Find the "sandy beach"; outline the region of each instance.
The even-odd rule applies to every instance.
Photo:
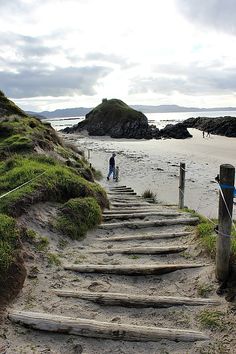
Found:
[[[146,189],[151,189],[157,196],[158,201],[174,204],[178,204],[179,163],[183,161],[186,165],[186,186],[185,205],[210,218],[217,217],[218,213],[218,187],[214,180],[219,171],[220,165],[226,163],[236,166],[236,139],[213,135],[203,139],[202,132],[196,129],[188,129],[193,136],[193,138],[182,140],[169,139],[167,140],[134,140],[120,139],[118,140],[107,137],[92,137],[81,135],[63,135],[65,139],[73,142],[82,146],[85,150],[86,158],[90,149],[90,161],[94,167],[98,169],[102,172],[104,177],[101,183],[105,186],[116,183],[112,181],[106,181],[107,168],[110,155],[112,152],[116,152],[116,162],[120,169],[120,184],[131,186],[141,195]]]

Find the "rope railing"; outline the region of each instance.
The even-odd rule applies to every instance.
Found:
[[[44,172],[24,183],[9,191],[0,196],[0,200],[1,199],[17,190],[32,182],[34,180],[40,177],[46,173],[46,171],[44,171]]]

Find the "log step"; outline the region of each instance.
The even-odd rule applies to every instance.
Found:
[[[120,254],[139,254],[154,255],[161,254],[178,253],[187,250],[188,246],[173,246],[153,247],[141,247],[137,246],[137,247],[117,248],[116,248],[97,250],[90,251],[89,253],[98,254],[104,254],[102,253],[113,254],[117,253]]]
[[[135,191],[131,188],[110,188],[109,191],[114,192],[126,192],[126,191],[130,192],[134,192]]]
[[[167,212],[156,211],[152,212],[143,212],[129,213],[120,214],[122,213],[117,213],[103,214],[103,219],[106,220],[117,219],[126,220],[136,218],[145,219],[143,218],[153,216],[172,217],[176,217],[182,215],[181,213]]]
[[[144,207],[152,205],[148,202],[143,201],[139,200],[135,201],[129,201],[125,202],[115,201],[110,200],[110,202],[112,206],[121,207],[127,207],[125,208],[134,207],[141,207],[139,206]]]
[[[157,296],[135,295],[129,294],[115,293],[93,292],[84,291],[64,290],[54,290],[55,294],[61,297],[69,297],[82,299],[95,302],[101,305],[121,306],[128,307],[144,307],[163,308],[167,308],[173,306],[191,306],[214,305],[218,305],[221,303],[217,300],[213,299],[181,297]]]
[[[130,241],[143,240],[147,240],[164,239],[169,238],[182,237],[190,235],[190,232],[174,232],[170,233],[164,233],[152,234],[136,235],[120,236],[116,236],[104,238],[99,238],[100,241],[118,241],[116,242],[123,241],[127,241],[132,240]]]
[[[79,265],[75,264],[71,265],[65,265],[64,268],[66,270],[70,270],[82,273],[102,273],[106,274],[129,275],[160,275],[172,272],[179,270],[193,268],[197,268],[205,266],[205,264],[192,264],[161,264],[157,265],[149,264],[142,265],[138,264],[134,265],[133,264],[123,265],[98,265],[94,264]]]
[[[208,340],[209,338],[204,333],[196,331],[164,328],[141,326],[103,322],[92,320],[68,317],[44,313],[19,311],[13,311],[8,315],[11,321],[25,325],[32,328],[52,332],[72,334],[87,337],[118,340],[133,341],[159,341],[163,339],[174,341],[178,341],[191,342]]]
[[[158,212],[160,211],[160,207],[156,207],[150,206],[150,209],[148,205],[148,208],[143,208],[135,209],[131,208],[123,209],[117,209],[119,208],[108,210],[104,210],[103,213],[104,215],[117,214],[122,214],[139,213],[145,213],[154,212]]]
[[[111,192],[107,192],[107,194],[115,197],[116,196],[122,196],[123,198],[123,194],[125,196],[136,196],[136,193],[135,192],[127,191],[123,192],[125,191],[120,192],[122,191],[116,191],[118,192],[109,191]]]
[[[103,229],[112,229],[125,227],[133,229],[143,228],[154,227],[162,226],[177,225],[181,225],[179,224],[186,225],[195,225],[198,223],[199,219],[197,217],[194,217],[190,218],[179,218],[169,219],[146,221],[129,221],[110,223],[104,223],[98,226],[98,228]]]

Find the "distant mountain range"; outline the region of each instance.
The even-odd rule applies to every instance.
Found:
[[[205,108],[187,107],[180,106],[176,105],[160,105],[156,106],[146,105],[131,105],[131,107],[135,109],[144,113],[160,113],[183,112],[198,112],[221,111],[236,111],[236,107]],[[94,108],[92,107],[88,108],[84,107],[79,107],[77,108],[73,108],[59,109],[52,111],[47,111],[37,112],[27,111],[28,114],[32,115],[37,116],[42,119],[45,118],[52,118],[75,117],[84,116]]]

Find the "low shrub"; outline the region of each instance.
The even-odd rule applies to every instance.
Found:
[[[58,215],[54,224],[56,229],[73,239],[80,239],[85,236],[86,232],[91,229],[97,226],[102,220],[102,213],[98,203],[94,198],[89,197],[87,198],[79,198],[71,199],[67,202],[61,207]]]

